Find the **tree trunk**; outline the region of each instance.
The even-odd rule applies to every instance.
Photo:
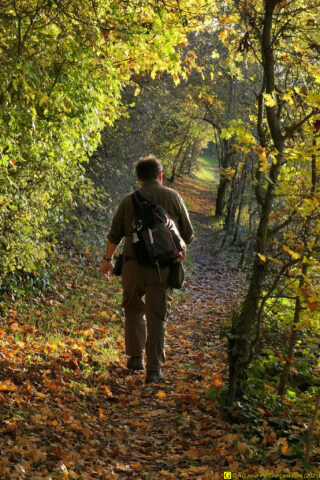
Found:
[[[191,145],[192,144],[188,143],[185,150],[181,161],[179,166],[178,175],[179,176],[183,175],[184,168],[191,150]]]
[[[297,324],[300,320],[301,306],[301,302],[299,297],[297,295],[295,306],[294,318],[291,329],[291,333],[288,352],[287,359],[284,366],[280,379],[279,389],[278,390],[278,394],[283,397],[286,392],[287,384],[289,376],[290,370],[294,356],[294,350],[296,345],[297,339]]]
[[[216,204],[215,215],[218,216],[223,216],[226,204],[226,199],[227,189],[230,182],[230,180],[224,177],[220,174],[220,179],[217,193]]]
[[[174,183],[176,174],[177,164],[177,156],[174,161],[174,162],[170,178],[169,177],[169,182],[172,183]]]
[[[306,444],[305,465],[308,465],[312,448],[313,436],[319,412],[320,404],[320,388],[317,393],[314,413],[308,432],[308,436]],[[316,187],[318,183],[317,174],[316,156],[315,153],[312,156],[312,184],[311,193],[313,197],[316,191]],[[317,144],[316,133],[315,131],[314,135],[313,142],[314,151],[316,151]]]
[[[238,269],[241,269],[245,263],[250,244],[253,238],[254,224],[254,220],[256,211],[253,207],[253,199],[251,199],[249,203],[249,219],[248,232],[244,248],[242,252],[240,260],[238,265]]]
[[[227,232],[231,232],[234,228],[236,212],[239,194],[239,184],[242,182],[240,178],[240,182],[237,180],[240,163],[240,159],[239,157],[236,166],[234,175],[232,181],[230,194],[228,202],[227,213],[224,226]],[[241,179],[242,178],[244,170],[243,170],[241,175]]]
[[[171,176],[169,180],[169,182],[174,183],[177,170],[177,169],[179,165],[179,161],[184,148],[185,144],[187,140],[190,128],[191,123],[188,124],[188,125],[182,141],[178,152],[174,160]]]
[[[231,165],[233,157],[233,153],[230,138],[229,140],[223,139],[223,151],[221,156],[220,165],[220,179],[217,194],[215,216],[223,216],[226,204],[226,200],[227,190],[230,183],[230,179],[225,175],[225,169],[229,168]]]
[[[320,390],[319,388],[316,398],[315,408],[313,416],[308,432],[308,437],[306,445],[305,461],[305,465],[308,465],[312,447],[312,443],[314,431],[319,412],[320,402]]]
[[[248,368],[251,357],[250,344],[251,346],[252,328],[256,321],[259,304],[266,274],[266,264],[256,255],[254,262],[248,291],[239,316],[234,319],[228,341],[229,369],[229,386],[227,404],[232,406],[236,400],[242,399],[246,389]],[[283,160],[284,138],[281,133],[281,128],[276,106],[266,106],[267,121],[273,144],[277,152],[277,161],[270,166],[269,175],[271,181],[261,202],[261,210],[260,219],[257,231],[255,252],[263,255],[266,251],[268,240],[268,226],[274,198],[274,190],[278,180],[279,172]],[[275,89],[273,44],[272,39],[272,30],[273,14],[276,4],[276,0],[268,0],[265,4],[265,10],[262,37],[262,53],[265,78],[266,92],[272,94]]]
[[[240,181],[239,189],[239,191],[240,189],[238,202],[239,202],[238,210],[238,214],[236,223],[236,227],[234,236],[233,241],[234,244],[237,244],[239,235],[240,225],[241,215],[245,197],[244,193],[245,193],[246,182],[247,172],[247,162],[244,166]]]
[[[193,168],[196,164],[200,153],[201,151],[201,143],[199,138],[195,138],[192,145],[190,160],[186,170],[186,172],[189,176],[192,172]]]

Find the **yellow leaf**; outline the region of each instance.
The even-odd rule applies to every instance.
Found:
[[[42,399],[47,397],[46,396],[46,395],[40,392],[36,391],[35,390],[34,395],[37,397]]]
[[[282,248],[284,251],[288,253],[291,257],[291,258],[295,259],[299,259],[300,257],[300,255],[296,252],[295,252],[289,248],[283,245]]]
[[[185,472],[183,471],[182,470],[181,475],[183,478],[189,478],[190,475],[188,471]]]
[[[48,101],[49,99],[48,95],[42,95],[41,99],[40,97],[39,105],[42,105],[43,103]]]
[[[262,147],[258,147],[257,150],[258,151],[261,165],[259,169],[259,171],[264,172],[267,170],[268,170],[269,166],[267,159],[266,153],[266,149]]]
[[[109,318],[109,316],[108,312],[104,311],[100,313],[100,316],[104,318]]]
[[[94,333],[94,331],[91,327],[90,329],[82,331],[81,333],[86,336],[92,336]]]
[[[275,98],[270,94],[266,93],[264,94],[265,102],[266,106],[271,107],[272,107],[278,104]]]
[[[263,255],[259,253],[257,254],[260,259],[262,263],[266,263],[267,261],[267,257],[266,257]]]
[[[177,85],[180,83],[180,79],[178,75],[174,74],[173,76],[174,84]]]
[[[248,145],[254,144],[255,143],[255,139],[254,138],[250,133],[246,132],[242,137],[241,135],[241,141]]]
[[[275,258],[269,256],[268,258],[272,261],[278,264],[282,265],[284,263],[279,260]]]
[[[160,399],[165,399],[166,397],[166,393],[162,391],[160,391],[156,393],[156,396]]]
[[[108,395],[112,395],[111,388],[109,386],[105,385],[101,385],[100,389],[103,390],[104,393]]]
[[[220,40],[224,41],[228,36],[228,31],[226,30],[224,30],[220,32],[219,35]]]
[[[314,92],[309,92],[306,98],[306,103],[307,103],[312,106],[318,106],[320,101],[320,96],[319,94]]]
[[[282,98],[283,100],[288,102],[290,106],[294,105],[294,103],[292,98],[292,94],[288,93],[287,93],[283,95]]]
[[[13,391],[17,390],[17,386],[10,380],[6,380],[6,381],[0,383],[0,391]]]

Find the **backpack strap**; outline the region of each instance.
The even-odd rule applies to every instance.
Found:
[[[136,217],[140,215],[142,211],[146,216],[147,218],[148,214],[145,207],[155,206],[154,205],[154,204],[150,202],[142,196],[140,192],[139,191],[135,191],[132,195],[131,194],[135,213]],[[148,228],[149,235],[151,247],[153,249],[154,253],[154,257],[156,260],[155,265],[158,271],[160,282],[162,281],[159,263],[156,258],[155,250],[152,232],[150,228]]]
[[[135,191],[131,196],[132,196],[132,199],[134,207],[135,213],[138,214],[139,210],[139,209],[143,209],[145,207],[151,205],[153,205],[153,203],[144,198],[139,191]]]
[[[134,192],[133,195],[137,201],[138,203],[143,204],[149,204],[153,205],[153,203],[145,198],[146,197],[143,197],[139,190],[138,190]]]
[[[137,192],[136,192],[134,192],[131,196],[135,212],[136,216],[139,210],[140,206],[139,198],[138,200],[136,193],[137,195]]]

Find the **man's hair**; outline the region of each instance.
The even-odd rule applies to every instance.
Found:
[[[139,179],[143,181],[150,180],[154,180],[158,178],[159,174],[162,170],[162,166],[160,161],[153,155],[150,155],[146,157],[141,157],[135,164],[136,175]]]

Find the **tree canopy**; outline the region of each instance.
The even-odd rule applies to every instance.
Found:
[[[153,78],[158,71],[169,71],[178,82],[178,75],[181,70],[177,46],[186,41],[188,32],[198,27],[206,9],[205,2],[191,0],[160,4],[156,1],[139,0],[126,2],[86,0],[82,2],[63,0],[32,1],[26,0],[1,0],[0,68],[2,73],[0,87],[0,184],[0,266],[3,274],[17,270],[34,271],[38,262],[43,262],[59,227],[67,221],[67,213],[74,204],[75,194],[90,203],[93,194],[90,182],[84,175],[82,163],[88,159],[97,147],[103,126],[114,122],[122,113],[120,102],[122,88],[131,81],[133,75],[148,70]]]

